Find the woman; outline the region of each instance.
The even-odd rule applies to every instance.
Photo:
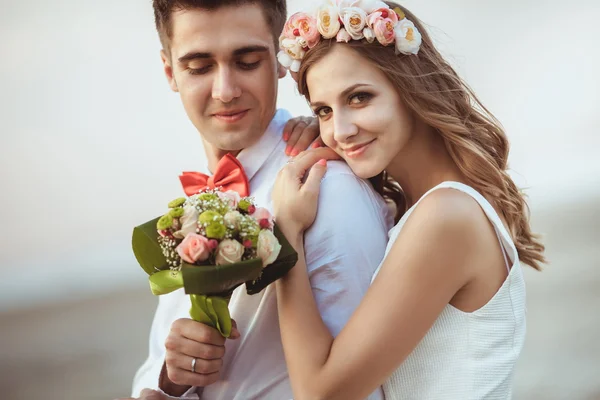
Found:
[[[434,47],[423,26],[413,14],[395,4],[368,0],[327,2],[316,15],[296,14],[289,19],[281,39],[280,63],[296,72],[300,92],[306,97],[319,120],[322,141],[344,160],[360,178],[370,179],[395,204],[399,221],[390,233],[386,255],[366,295],[341,333],[334,339],[322,321],[312,295],[303,252],[303,232],[310,227],[316,215],[319,185],[327,167],[322,152],[303,152],[280,172],[273,194],[275,216],[283,232],[300,254],[298,264],[277,286],[281,335],[295,399],[363,399],[382,384],[387,399],[510,399],[514,367],[523,345],[525,330],[525,289],[520,262],[539,270],[545,248],[530,231],[524,198],[506,171],[509,144],[503,130]]]

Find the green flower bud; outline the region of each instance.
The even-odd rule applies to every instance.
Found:
[[[226,234],[226,229],[225,225],[219,222],[216,222],[211,224],[206,227],[206,237],[210,239],[215,239],[220,240],[224,238]]]
[[[246,236],[247,241],[248,240],[251,240],[252,244],[252,247],[256,249],[257,248],[259,235],[250,235]]]
[[[199,215],[198,221],[202,224],[212,224],[215,222],[219,222],[219,224],[222,220],[222,216],[218,212],[210,210],[208,210]]]
[[[217,200],[218,198],[218,196],[212,193],[202,193],[204,194],[200,194],[198,198],[203,201],[210,201]]]
[[[175,208],[183,206],[186,200],[185,198],[181,197],[182,198],[178,198],[170,202],[169,201],[168,207],[171,208]]]
[[[258,239],[261,229],[257,222],[249,216],[245,218],[242,229],[245,234],[244,239],[251,240],[252,242],[253,248],[257,248]]]
[[[170,214],[166,214],[159,219],[157,223],[157,229],[160,230],[165,230],[171,228],[171,227],[173,223],[173,218]]]
[[[242,199],[238,204],[238,208],[243,211],[246,212],[248,212],[249,207],[253,204],[248,200],[246,199]]]
[[[178,218],[182,217],[184,213],[184,209],[181,207],[176,207],[178,208],[173,208],[169,211],[168,215],[172,216],[174,218]]]

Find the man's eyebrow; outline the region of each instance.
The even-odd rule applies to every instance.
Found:
[[[239,56],[251,53],[264,52],[268,52],[269,50],[268,46],[256,45],[252,45],[239,48],[233,51],[233,56]],[[185,63],[193,60],[202,59],[209,59],[215,56],[211,53],[207,52],[189,52],[183,56],[178,59],[178,63]]]
[[[247,46],[237,49],[233,51],[233,55],[236,56],[244,55],[250,53],[261,52],[268,52],[269,48],[265,46],[259,45],[253,45],[251,46]]]
[[[202,52],[189,52],[183,56],[178,59],[179,64],[180,63],[185,63],[193,60],[200,59],[208,59],[213,57],[214,56],[210,53]]]

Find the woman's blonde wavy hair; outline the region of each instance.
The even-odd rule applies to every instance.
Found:
[[[435,48],[422,23],[409,10],[392,2],[386,2],[391,8],[400,7],[422,34],[422,42],[418,55],[395,55],[394,46],[383,46],[375,42],[359,41],[350,41],[347,45],[381,69],[397,90],[403,101],[415,115],[440,134],[451,157],[472,186],[486,197],[493,200],[504,216],[521,261],[539,270],[544,262],[544,246],[536,235],[531,232],[529,221],[529,211],[524,196],[507,173],[507,163],[509,151],[509,142],[500,124]],[[309,99],[306,75],[309,68],[325,56],[335,44],[335,39],[323,40],[307,52],[298,73],[299,92]],[[384,172],[371,180],[375,187],[382,195],[396,204],[398,220],[406,210],[406,199],[399,185]]]

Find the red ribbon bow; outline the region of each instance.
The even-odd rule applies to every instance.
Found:
[[[233,190],[240,194],[241,198],[249,195],[249,183],[242,166],[238,160],[229,153],[221,159],[217,165],[213,177],[199,172],[183,172],[180,178],[185,194],[189,196],[193,195],[207,188],[212,189],[220,188],[224,191]]]

